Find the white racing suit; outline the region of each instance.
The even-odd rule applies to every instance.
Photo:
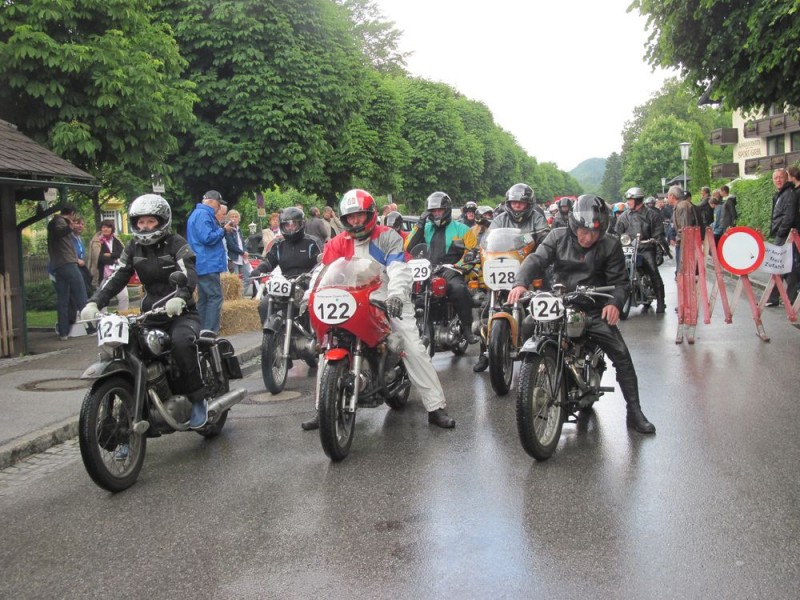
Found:
[[[355,257],[373,259],[385,267],[382,273],[382,286],[372,294],[372,298],[383,301],[390,297],[400,297],[403,301],[403,319],[390,318],[391,332],[398,334],[402,339],[404,353],[403,361],[411,382],[420,393],[424,407],[429,412],[444,408],[446,403],[443,390],[430,358],[421,340],[415,323],[414,310],[410,297],[412,282],[412,276],[404,255],[402,237],[390,227],[377,225],[368,239],[356,240],[346,232],[339,234],[326,244],[322,257],[322,263],[326,265],[341,257],[348,258]],[[316,405],[318,409],[320,380],[325,364],[324,358],[317,372],[317,384]]]

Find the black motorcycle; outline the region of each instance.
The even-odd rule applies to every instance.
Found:
[[[620,318],[626,321],[633,306],[642,306],[643,311],[647,311],[656,297],[655,290],[650,275],[644,267],[644,257],[640,254],[641,250],[658,246],[655,239],[641,240],[640,235],[633,237],[627,234],[621,234],[620,240],[625,258],[625,262],[630,284],[630,292],[620,313]]]
[[[292,279],[287,279],[279,272],[273,272],[255,296],[260,299],[265,292],[268,296],[267,312],[263,327],[261,354],[261,364],[262,376],[266,389],[274,395],[283,391],[292,359],[303,359],[311,369],[318,367],[318,350],[316,340],[311,330],[307,308],[302,301],[304,293],[311,275],[306,273]]]
[[[522,359],[516,408],[517,427],[522,445],[526,452],[537,460],[545,460],[552,455],[558,443],[564,422],[576,423],[578,411],[590,409],[604,392],[614,392],[614,387],[604,387],[600,385],[606,366],[604,352],[586,336],[587,327],[593,317],[587,316],[586,311],[597,307],[596,298],[601,298],[603,302],[612,296],[604,292],[614,290],[613,286],[591,288],[582,286],[572,293],[564,293],[565,287],[557,283],[553,292],[539,292],[531,295],[528,310],[534,322],[533,335],[526,341],[521,350]]]
[[[100,359],[83,373],[82,378],[95,380],[84,399],[79,416],[79,443],[84,466],[95,483],[106,490],[118,493],[134,484],[143,465],[148,438],[189,429],[191,403],[186,396],[174,394],[170,386],[171,375],[177,370],[171,354],[171,337],[162,327],[167,317],[164,305],[174,292],[155,304],[149,312],[133,316],[106,315],[100,318],[97,327],[98,344],[101,350]],[[198,338],[198,358],[203,383],[209,399],[207,425],[195,431],[205,437],[214,437],[220,433],[226,421],[230,407],[242,400],[246,394],[245,388],[229,390],[229,380],[242,378],[242,373],[232,345],[228,340],[213,335]],[[170,282],[179,289],[187,284],[185,273],[176,272],[170,275]]]

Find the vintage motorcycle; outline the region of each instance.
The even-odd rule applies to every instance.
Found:
[[[493,389],[499,396],[509,393],[513,374],[514,362],[518,357],[518,352],[524,340],[521,326],[524,315],[524,302],[518,302],[512,306],[506,303],[508,293],[514,286],[516,274],[522,261],[535,248],[535,241],[532,234],[523,234],[516,228],[496,228],[488,231],[481,245],[482,272],[485,285],[490,289],[487,320],[481,328],[481,334],[487,344],[490,380]]]
[[[155,304],[149,312],[133,316],[106,315],[100,318],[97,327],[98,344],[101,350],[100,360],[89,367],[81,377],[95,380],[83,401],[79,418],[79,442],[82,459],[87,472],[97,485],[112,492],[119,492],[134,484],[143,465],[148,438],[189,429],[191,403],[185,395],[174,395],[170,387],[170,376],[176,368],[171,355],[171,337],[162,327],[167,318],[163,304],[177,292],[173,292]],[[198,359],[204,386],[209,398],[207,424],[196,432],[203,436],[212,438],[220,433],[227,419],[229,409],[246,396],[245,388],[229,390],[229,380],[241,378],[242,373],[232,345],[228,340],[212,335],[198,338]],[[178,288],[184,287],[187,281],[185,273],[178,272],[170,274],[170,282]]]
[[[642,306],[643,311],[647,311],[656,298],[656,294],[650,276],[644,268],[644,257],[640,255],[640,250],[657,244],[655,239],[641,240],[638,233],[634,238],[627,234],[621,234],[620,240],[625,258],[630,285],[630,291],[619,317],[623,320],[628,318],[632,306]]]
[[[604,352],[584,335],[592,318],[585,312],[597,307],[597,298],[606,299],[612,297],[605,292],[613,290],[613,286],[595,287],[578,287],[574,292],[566,293],[563,285],[556,284],[553,292],[538,292],[531,295],[527,309],[534,322],[534,333],[525,343],[520,352],[522,359],[516,408],[516,417],[519,436],[524,450],[537,460],[545,460],[552,455],[558,443],[564,422],[577,422],[577,412],[588,409],[606,392],[614,392],[614,387],[600,386],[606,366]]]
[[[261,366],[262,376],[266,389],[273,394],[279,394],[284,388],[293,359],[303,359],[312,369],[317,367],[317,347],[316,340],[310,329],[308,312],[302,301],[306,286],[311,277],[309,272],[289,280],[277,269],[270,274],[257,293],[256,298],[260,300],[264,293],[268,294],[267,313],[264,323],[261,350]]]
[[[402,359],[402,338],[392,332],[384,303],[370,297],[381,285],[381,265],[373,260],[361,258],[339,258],[323,269],[314,283],[310,297],[311,323],[324,354],[324,359],[319,388],[319,428],[322,447],[328,457],[335,462],[341,461],[348,455],[354,435],[357,408],[376,407],[385,402],[390,408],[398,410],[405,407],[410,393],[410,380]]]

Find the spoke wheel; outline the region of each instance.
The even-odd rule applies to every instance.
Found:
[[[540,354],[536,353],[527,355],[523,362],[520,372],[516,412],[518,431],[522,445],[526,452],[537,460],[546,460],[552,455],[559,441],[564,419],[564,412],[562,404],[564,397],[563,381],[556,390],[557,368],[554,351],[548,348]]]
[[[512,382],[514,362],[512,356],[511,330],[509,322],[503,318],[492,321],[488,347],[488,357],[491,385],[495,392],[502,396],[508,394]]]
[[[328,362],[323,371],[320,384],[319,412],[320,438],[323,449],[328,457],[335,462],[341,461],[348,455],[354,434],[356,417],[355,413],[345,412],[345,405],[348,399],[344,383],[348,375],[348,360],[337,360]]]
[[[626,299],[622,309],[620,312],[620,319],[625,321],[628,317],[631,309],[632,300],[634,292],[632,288]]]
[[[95,385],[84,398],[79,418],[79,442],[81,454],[85,468],[92,479],[97,485],[111,492],[118,492],[126,489],[135,483],[144,461],[147,437],[133,433],[133,427],[135,420],[134,409],[133,384],[125,377],[112,377]]]
[[[261,355],[261,364],[262,376],[266,389],[273,394],[278,394],[283,390],[288,376],[288,368],[287,360],[281,357],[285,335],[283,330],[277,331],[265,331],[262,338]]]

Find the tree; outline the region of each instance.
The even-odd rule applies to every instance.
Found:
[[[696,86],[700,94],[711,84],[710,100],[723,100],[730,108],[757,109],[774,104],[800,106],[800,79],[794,76],[800,67],[800,22],[797,1],[753,0],[738,2],[727,0],[634,0],[631,7],[647,18],[648,27],[652,28],[645,57],[654,66],[679,68],[685,80]]]
[[[606,201],[612,203],[620,201],[622,198],[621,190],[622,184],[622,157],[614,151],[607,159],[601,185],[601,194]]]
[[[385,20],[377,5],[371,0],[333,0],[348,11],[353,25],[352,30],[354,34],[360,41],[362,51],[376,70],[385,73],[397,75],[402,75],[406,73],[406,59],[410,54],[402,52],[398,49],[398,42],[402,32],[396,29],[394,23]]]
[[[63,0],[30,0],[26,2],[5,2],[0,14],[0,78],[5,82],[0,88],[0,118],[16,123],[22,131],[96,177],[103,187],[101,197],[95,201],[95,216],[99,220],[101,200],[131,189],[140,194],[149,185],[151,173],[167,173],[171,155],[177,150],[176,135],[192,124],[193,85],[180,76],[185,66],[169,27],[151,22],[151,13],[155,2],[148,0],[85,0],[78,2]]]
[[[710,185],[710,167],[706,151],[706,144],[702,135],[698,132],[695,136],[691,149],[692,150],[690,168],[689,172],[690,176],[691,188],[697,190],[704,186]]]

